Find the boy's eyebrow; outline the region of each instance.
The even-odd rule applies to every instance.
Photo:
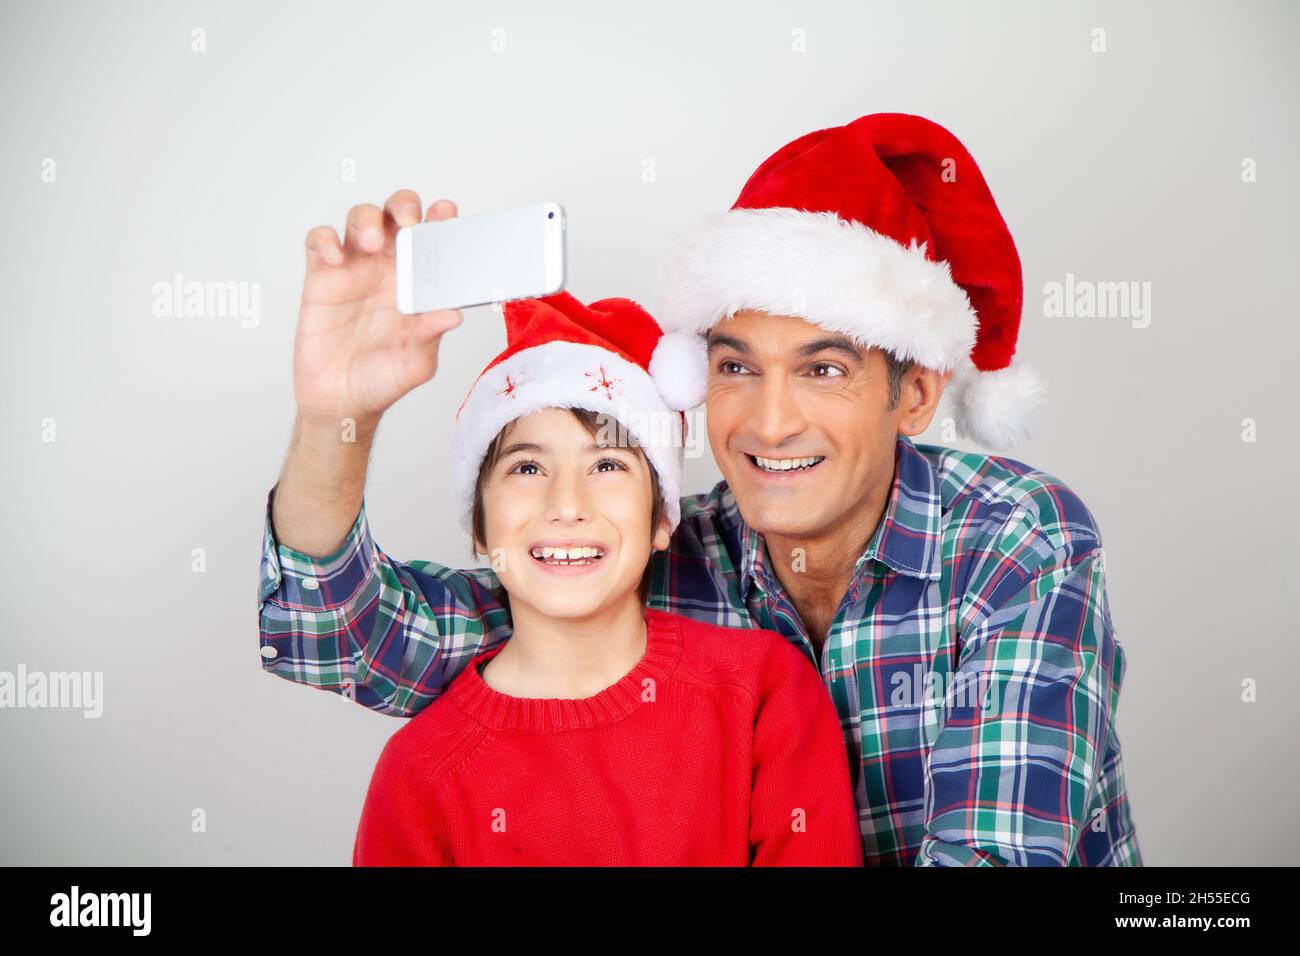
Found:
[[[582,451],[620,451],[625,452],[635,458],[636,454],[629,446],[616,443],[610,445],[603,445],[599,444],[589,445]]]
[[[501,457],[503,458],[507,455],[512,455],[518,451],[529,451],[535,453],[546,451],[542,446],[529,441],[518,441],[506,448],[501,449]]]
[[[544,453],[549,450],[545,445],[540,445],[535,442],[521,441],[500,450],[502,458],[520,451],[530,452],[535,455]],[[625,451],[632,455],[632,450],[621,445],[603,445],[593,442],[582,450],[586,452],[601,451]]]

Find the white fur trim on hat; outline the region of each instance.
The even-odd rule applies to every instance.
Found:
[[[811,212],[779,207],[763,209],[733,209],[718,217],[677,255],[669,271],[660,325],[667,331],[703,332],[742,309],[802,317],[829,330],[847,335],[860,344],[879,347],[928,368],[953,369],[973,349],[978,320],[964,290],[952,279],[949,264],[926,259],[925,244],[907,246],[860,223],[842,219],[833,212]]]
[[[649,362],[649,373],[670,408],[681,411],[692,409],[704,400],[707,389],[707,350],[703,337],[694,332],[675,332],[662,335]]]
[[[640,444],[658,475],[666,514],[673,530],[680,520],[680,492],[683,450],[681,415],[668,407],[646,370],[601,347],[564,341],[556,341],[523,350],[484,372],[472,388],[458,416],[453,433],[453,469],[462,527],[472,534],[472,502],[478,471],[488,447],[501,429],[515,419],[545,408],[570,407],[608,413]]]
[[[1033,436],[1041,423],[1046,393],[1045,385],[1033,368],[1015,360],[1008,368],[992,371],[980,371],[967,358],[957,368],[948,390],[953,403],[957,428],[960,433],[988,448],[1009,448]]]

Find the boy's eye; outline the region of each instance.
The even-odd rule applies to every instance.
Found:
[[[508,474],[537,475],[542,473],[540,465],[533,461],[520,461],[508,469]],[[617,470],[627,470],[627,466],[620,460],[613,458],[603,458],[596,463],[595,470],[599,472],[605,472]]]

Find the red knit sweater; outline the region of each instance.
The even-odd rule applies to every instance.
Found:
[[[647,611],[647,650],[631,672],[594,696],[581,699],[525,699],[500,694],[485,683],[478,669],[505,645],[478,654],[438,699],[391,737],[380,756],[366,796],[354,847],[353,865],[695,865],[862,865],[862,851],[845,747],[836,712],[816,668],[796,647],[774,632],[716,627],[661,612]]]

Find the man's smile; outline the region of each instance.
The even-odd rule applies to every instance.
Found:
[[[747,454],[745,456],[756,470],[768,476],[791,476],[805,473],[810,471],[825,460],[825,456],[810,456],[787,458],[771,458]]]

